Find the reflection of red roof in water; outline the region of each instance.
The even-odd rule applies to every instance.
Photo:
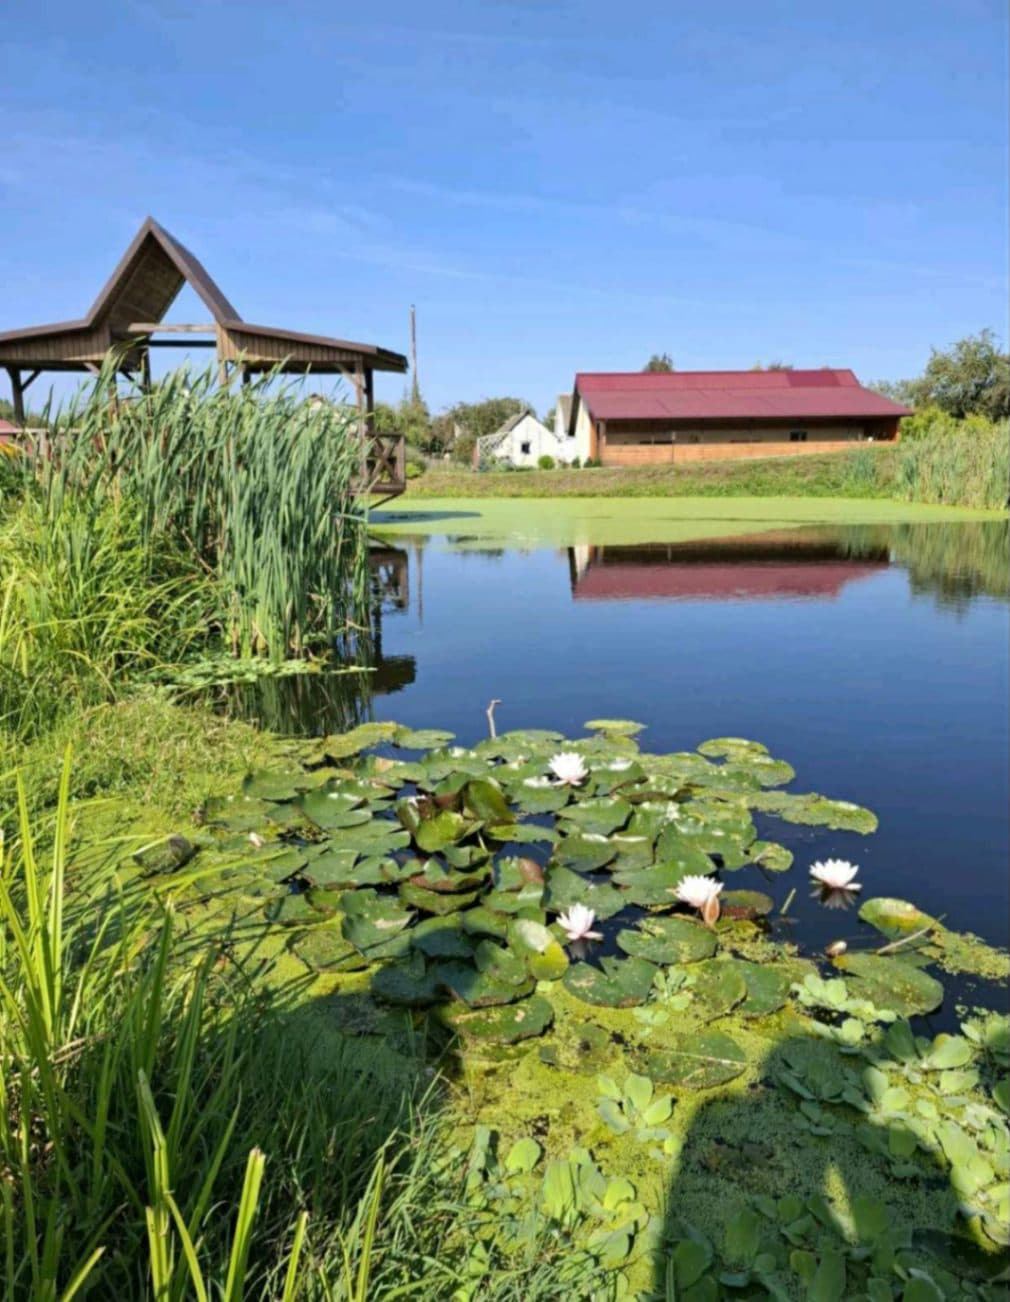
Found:
[[[807,598],[836,598],[847,583],[879,573],[887,568],[887,561],[838,561],[815,562],[788,562],[723,563],[718,561],[684,564],[671,563],[637,564],[608,563],[603,565],[594,564],[574,583],[574,599],[597,600],[676,599],[687,600],[733,599],[758,600],[782,597]]]

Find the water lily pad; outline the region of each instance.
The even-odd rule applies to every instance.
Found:
[[[353,849],[366,856],[381,856],[391,855],[393,851],[407,848],[410,843],[410,834],[389,819],[374,818],[369,822],[356,827],[336,829],[331,840],[334,849],[349,850]]]
[[[569,966],[567,954],[559,942],[543,924],[526,918],[516,918],[509,924],[508,935],[509,943],[515,952],[523,957],[531,975],[537,980],[555,981],[562,977]]]
[[[507,934],[508,916],[482,905],[477,905],[458,915],[462,927],[468,934],[489,936],[504,939]]]
[[[492,961],[485,961],[482,969],[469,963],[451,962],[438,965],[436,971],[438,983],[456,998],[477,1009],[510,1003],[524,998],[534,990],[535,980],[527,974],[524,964],[489,942],[481,942],[476,951],[476,958],[488,960],[488,951],[495,949],[500,957]]]
[[[365,749],[392,739],[397,730],[397,724],[383,722],[371,722],[360,725],[346,733],[327,736],[311,744],[306,750],[306,760],[310,765],[328,761],[338,761],[355,755]]]
[[[612,795],[582,800],[567,807],[564,812],[565,824],[574,824],[576,832],[601,834],[605,836],[624,826],[632,814],[632,806],[628,801],[620,797]]]
[[[288,773],[268,771],[263,771],[247,775],[243,782],[243,794],[248,797],[274,802],[293,800],[299,795],[300,789],[295,780],[295,775]]]
[[[427,968],[423,956],[416,952],[406,961],[384,966],[371,980],[371,990],[376,997],[390,1003],[411,1007],[429,1006],[437,1000],[439,992],[435,968]]]
[[[579,872],[591,872],[603,867],[614,859],[617,850],[605,837],[595,834],[577,834],[564,837],[554,848],[553,857],[556,862],[567,865]]]
[[[708,757],[722,757],[734,760],[742,760],[768,755],[768,748],[759,742],[735,737],[722,737],[705,741],[697,747],[699,753]]]
[[[319,923],[322,919],[320,912],[315,909],[307,893],[287,894],[270,899],[264,907],[264,913],[269,922],[283,926]]]
[[[856,997],[868,1000],[879,1008],[887,1009],[903,1017],[932,1012],[943,1003],[944,991],[940,982],[920,969],[895,957],[856,952],[842,955],[834,960],[835,965],[849,976],[857,978],[851,990]]]
[[[369,822],[373,815],[369,809],[362,807],[363,802],[360,796],[332,790],[318,789],[299,796],[297,803],[309,821],[322,830],[332,830],[352,827]]]
[[[587,722],[583,725],[587,730],[599,732],[608,735],[631,737],[643,731],[646,725],[631,720],[615,719],[595,719]]]
[[[654,1082],[695,1089],[710,1088],[726,1083],[742,1073],[748,1063],[744,1051],[730,1036],[718,1031],[691,1031],[674,1034],[664,1049],[643,1054],[641,1068]]]
[[[459,813],[451,810],[441,810],[431,818],[425,819],[421,822],[414,833],[414,839],[419,848],[427,853],[435,853],[461,840],[475,829],[476,824]]]
[[[359,970],[369,963],[343,935],[338,921],[302,932],[292,943],[292,951],[313,971],[348,971]]]
[[[476,818],[488,824],[505,824],[514,821],[515,816],[500,786],[490,778],[470,779],[464,788],[463,795],[465,808]]]
[[[479,890],[452,893],[427,889],[411,881],[400,884],[399,895],[404,904],[428,914],[439,915],[446,915],[466,909],[478,900],[480,894]]]
[[[903,900],[884,897],[877,897],[865,900],[859,910],[859,917],[873,927],[890,940],[897,940],[925,929],[938,927],[936,920],[922,912],[915,905]]]
[[[487,908],[500,913],[516,914],[521,913],[527,916],[532,912],[540,912],[544,889],[543,885],[535,882],[523,886],[519,891],[501,891],[493,890],[486,893],[482,901]]]
[[[691,1011],[698,1019],[708,1022],[723,1016],[745,1000],[749,988],[735,961],[714,959],[700,963],[692,969],[692,995]]]
[[[409,932],[411,947],[431,958],[472,960],[476,942],[464,929],[460,912],[445,916],[433,916],[423,920]]]
[[[477,1009],[448,1008],[443,1011],[443,1019],[456,1031],[473,1041],[501,1044],[513,1044],[542,1034],[553,1022],[554,1010],[546,999],[538,995],[509,1005]]]
[[[752,920],[769,915],[774,907],[774,900],[765,893],[752,890],[724,891],[719,897],[722,918],[733,920]]]
[[[717,938],[711,930],[686,918],[653,916],[643,918],[634,929],[621,930],[617,937],[617,945],[628,954],[658,964],[691,963],[711,957],[716,952]]]
[[[794,859],[792,852],[778,843],[761,840],[756,840],[748,847],[747,858],[750,863],[756,864],[769,871],[776,872],[786,871],[792,866]]]
[[[391,739],[396,747],[405,749],[428,750],[447,745],[454,740],[455,734],[446,731],[435,729],[418,729],[414,730],[404,727],[396,727]]]
[[[572,797],[571,787],[546,782],[541,784],[527,780],[512,786],[510,794],[512,799],[523,813],[534,814],[542,814],[558,812],[568,805]]]
[[[758,1017],[767,1015],[783,1007],[788,1000],[791,982],[790,976],[774,964],[766,963],[762,964],[733,958],[730,965],[743,978],[746,988],[746,996],[738,1010],[745,1017]]]
[[[554,829],[531,824],[512,822],[493,825],[486,827],[487,835],[494,840],[505,843],[522,844],[531,844],[539,842],[556,842],[559,835]]]
[[[753,808],[778,815],[786,821],[802,825],[825,826],[835,830],[847,830],[865,834],[873,833],[878,827],[877,817],[871,811],[850,802],[831,800],[816,793],[794,794],[782,792],[763,791],[746,798]]]
[[[676,889],[686,876],[696,873],[701,875],[715,872],[715,866],[707,856],[701,856],[698,865],[682,865],[675,863],[658,863],[652,867],[632,872],[614,872],[614,881],[623,888],[627,902],[645,907],[670,906],[676,903]]]
[[[628,1007],[644,1003],[649,995],[657,969],[655,965],[640,958],[619,959],[612,957],[604,957],[599,968],[584,962],[570,966],[563,979],[565,987],[575,996],[587,1003],[608,1007]]]
[[[499,856],[495,861],[492,873],[492,877],[495,889],[505,891],[521,890],[526,885],[541,885],[544,880],[544,871],[534,859],[511,856]]]
[[[411,860],[402,866],[403,873],[413,885],[432,891],[449,894],[472,891],[478,888],[489,877],[490,867],[486,864],[481,864],[473,871],[457,871],[449,867],[433,856],[422,862]]]
[[[362,955],[371,959],[402,956],[410,945],[404,930],[414,916],[395,896],[382,894],[370,888],[363,888],[345,893],[342,905],[345,915],[343,922],[343,934]]]
[[[543,894],[543,907],[553,913],[565,912],[575,904],[580,903],[591,909],[598,919],[606,919],[620,912],[629,902],[624,894],[609,883],[600,883],[583,876],[569,868],[559,865],[548,868],[546,875],[546,888]]]

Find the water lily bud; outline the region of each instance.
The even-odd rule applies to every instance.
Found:
[[[833,958],[841,955],[847,952],[847,943],[843,940],[836,940],[827,945],[824,952],[828,957]]]

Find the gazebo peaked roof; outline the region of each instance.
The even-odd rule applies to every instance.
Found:
[[[259,371],[279,367],[287,372],[340,373],[368,377],[376,370],[404,373],[408,369],[405,356],[378,346],[246,323],[198,259],[153,218],[147,217],[85,318],[0,333],[0,365],[8,368],[17,389],[21,389],[19,371],[94,371],[112,346],[127,344],[121,366],[127,371],[143,369],[150,335],[161,329],[178,334],[212,333],[220,363],[240,363],[244,371]],[[190,285],[206,307],[213,321],[196,325],[161,325],[164,317],[185,284]]]

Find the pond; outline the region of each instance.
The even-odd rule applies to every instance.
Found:
[[[367,674],[310,677],[266,683],[239,701],[242,711],[281,731],[336,732],[366,718],[449,729],[465,744],[487,735],[486,707],[495,698],[498,729],[550,728],[578,737],[586,720],[603,716],[640,720],[642,749],[658,752],[692,749],[709,737],[756,737],[797,769],[796,789],[820,791],[867,806],[880,816],[873,837],[796,826],[775,833],[795,853],[800,873],[769,875],[766,889],[780,905],[797,889],[778,934],[796,924],[805,949],[859,933],[856,915],[827,911],[807,896],[806,865],[831,855],[859,862],[865,893],[909,899],[950,926],[1007,944],[1008,679],[1007,523],[993,522],[784,527],[720,538],[651,542],[641,521],[631,544],[609,541],[614,531],[587,529],[574,545],[541,545],[522,530],[483,535],[479,516],[448,514],[421,533],[401,531],[378,540],[373,560],[377,606]],[[523,503],[528,510],[551,512],[551,502]]]

